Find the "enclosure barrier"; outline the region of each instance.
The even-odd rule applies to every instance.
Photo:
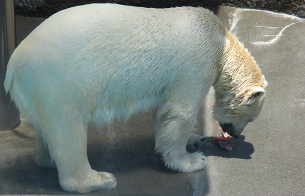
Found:
[[[14,4],[14,0],[0,0],[0,130],[6,130],[11,129],[17,127],[20,123],[20,115],[18,110],[15,105],[11,100],[9,94],[7,95],[4,89],[3,83],[5,78],[6,68],[9,58],[16,46],[15,29],[15,23]]]

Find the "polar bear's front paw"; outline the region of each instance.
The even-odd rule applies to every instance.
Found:
[[[81,176],[75,176],[71,178],[60,180],[60,182],[62,189],[68,192],[85,193],[91,192],[94,191],[98,191],[114,189],[117,185],[117,181],[113,174],[105,172],[99,172],[92,170],[92,174],[85,176],[87,177]]]
[[[177,170],[180,172],[185,172],[185,173],[198,171],[199,170],[204,169],[207,163],[207,159],[203,154],[199,152],[189,153],[185,152],[177,156],[171,156],[164,158],[164,160],[166,164],[170,169]]]

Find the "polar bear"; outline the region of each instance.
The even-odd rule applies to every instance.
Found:
[[[255,61],[239,41],[230,33],[213,13],[203,8],[183,7],[161,9],[143,8],[113,4],[92,4],[71,8],[58,12],[45,21],[23,40],[13,53],[9,61],[4,85],[23,115],[29,118],[36,130],[37,142],[36,163],[42,167],[57,167],[60,184],[64,191],[83,193],[92,191],[112,189],[116,187],[116,178],[110,173],[93,171],[89,164],[87,156],[87,128],[89,124],[100,127],[116,118],[126,121],[132,114],[151,108],[155,108],[155,150],[161,154],[167,167],[180,172],[192,172],[203,169],[206,164],[206,158],[200,152],[188,153],[186,147],[191,129],[195,122],[196,116],[210,87],[214,86],[216,93],[215,117],[226,131],[235,137],[239,135],[248,122],[253,121],[259,113],[265,96],[266,81]],[[191,143],[203,137],[191,135]]]

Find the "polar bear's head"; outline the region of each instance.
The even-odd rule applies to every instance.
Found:
[[[254,121],[257,117],[262,107],[264,101],[265,93],[265,89],[259,86],[255,86],[250,89],[247,93],[239,95],[232,94],[230,93],[225,95],[216,91],[215,93],[216,97],[216,103],[214,107],[214,117],[219,123],[223,131],[228,133],[235,138],[238,138],[241,133],[246,125],[250,122]]]
[[[231,135],[236,138],[240,135],[246,125],[250,122],[254,121],[260,112],[264,101],[265,94],[265,90],[267,83],[258,66],[248,51],[231,33],[227,32],[223,56],[220,64],[218,76],[214,84],[216,101],[214,108],[214,118],[218,121],[224,132],[227,132]]]

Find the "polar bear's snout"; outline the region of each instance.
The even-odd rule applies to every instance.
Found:
[[[220,123],[220,127],[222,128],[223,132],[227,132],[230,135],[236,139],[241,135],[237,134],[240,133],[243,131],[243,127],[242,130],[237,131],[235,126],[231,123],[223,123],[225,124]]]

